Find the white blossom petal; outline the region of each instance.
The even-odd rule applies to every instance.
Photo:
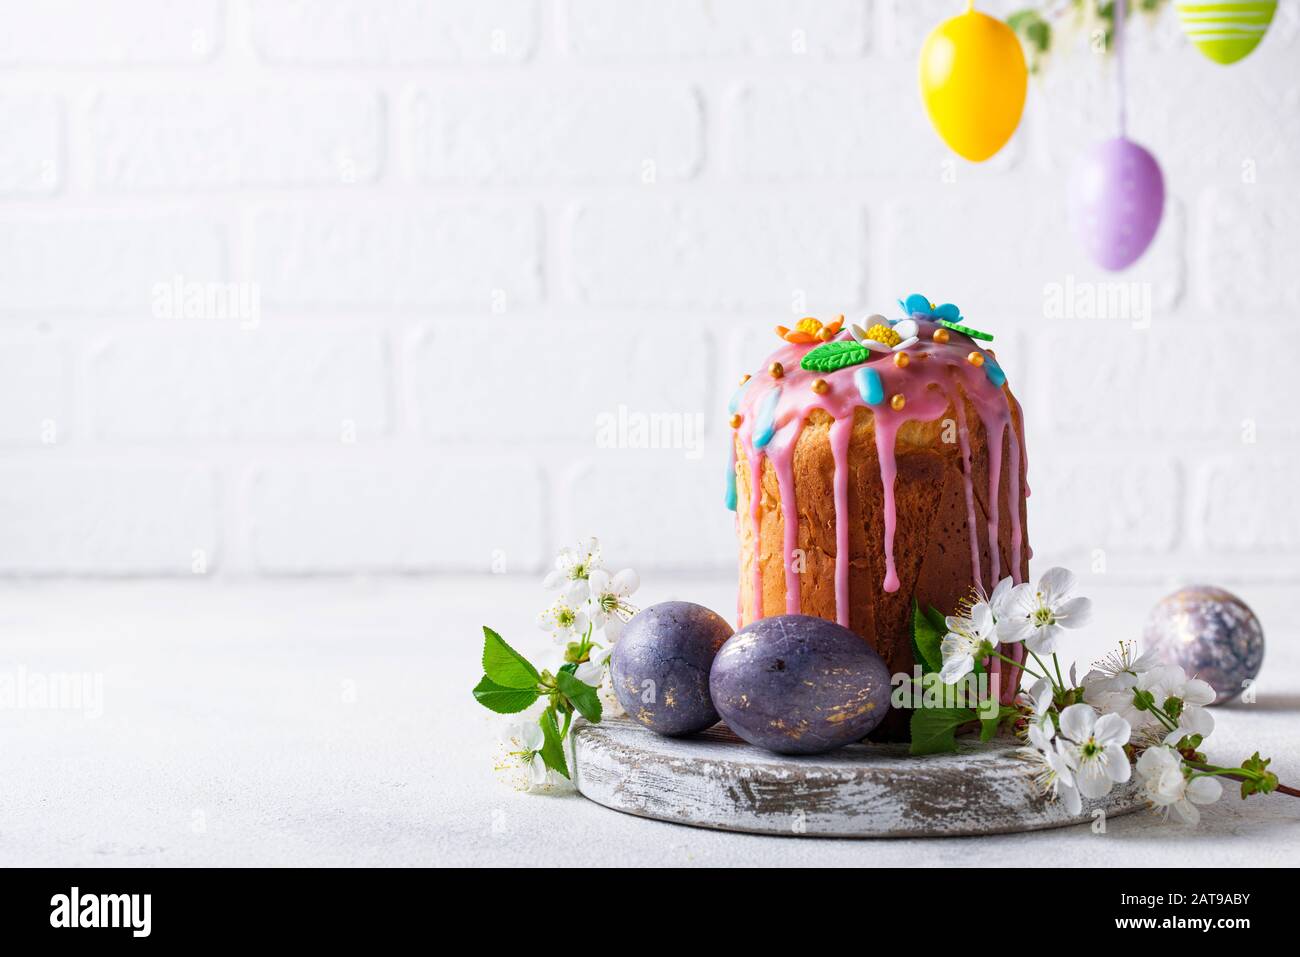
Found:
[[[1131,778],[1132,769],[1128,757],[1120,744],[1111,744],[1106,746],[1104,764],[1106,772],[1111,779],[1117,783],[1125,783]]]
[[[1070,785],[1066,785],[1058,781],[1058,788],[1059,794],[1066,809],[1071,816],[1078,816],[1082,810],[1082,804],[1079,790],[1075,787]]]
[[[1093,730],[1093,734],[1098,743],[1104,746],[1116,745],[1121,746],[1129,742],[1131,731],[1130,723],[1118,714],[1105,714],[1098,719]]]
[[[1048,570],[1040,577],[1036,590],[1041,596],[1044,604],[1052,605],[1058,600],[1063,599],[1075,586],[1075,575],[1067,569],[1059,566]]]
[[[1060,724],[1061,732],[1070,740],[1077,743],[1083,743],[1091,736],[1098,719],[1097,712],[1090,706],[1086,704],[1074,704],[1064,709],[1060,714]]]
[[[1066,601],[1055,611],[1054,616],[1062,626],[1069,628],[1079,628],[1087,624],[1091,617],[1092,609],[1092,601],[1085,597],[1076,597]]]
[[[1185,683],[1180,696],[1185,703],[1202,706],[1212,704],[1216,697],[1216,693],[1210,684],[1201,679],[1193,678]]]
[[[627,597],[633,594],[639,587],[639,575],[632,569],[628,568],[622,570],[612,579],[611,588],[615,594],[621,597]]]
[[[1218,801],[1222,794],[1223,790],[1221,783],[1214,777],[1204,776],[1195,778],[1188,783],[1186,790],[1187,799],[1197,804],[1209,804]]]

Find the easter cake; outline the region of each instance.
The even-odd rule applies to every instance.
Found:
[[[957,307],[914,295],[900,301],[900,318],[871,317],[858,324],[804,318],[792,329],[776,327],[783,344],[743,381],[728,405],[734,436],[726,502],[736,513],[740,575],[738,628],[768,616],[803,613],[838,622],[869,642],[893,673],[912,669],[911,621],[913,606],[956,609],[977,590],[989,592],[1002,577],[1025,581],[1030,553],[1026,528],[1026,459],[1022,414],[990,345],[992,336],[966,323]],[[1002,681],[1002,696],[1008,701],[1016,682]]]

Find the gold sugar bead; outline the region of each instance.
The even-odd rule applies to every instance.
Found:
[[[908,355],[904,352],[896,352],[893,357],[893,361],[896,366],[901,369],[906,368],[909,364],[910,360]]]
[[[784,367],[779,361],[771,363],[768,371],[772,378],[779,379],[784,376]]]
[[[950,336],[948,330],[941,327],[935,329],[932,336],[933,341],[942,344],[949,342]]]
[[[738,429],[743,421],[743,416],[739,413],[735,413],[730,416],[729,422],[732,429]]]
[[[905,397],[901,394],[896,394],[891,397],[890,402],[891,407],[896,411],[901,411],[905,405]]]
[[[829,385],[824,379],[818,378],[811,383],[811,388],[814,393],[821,395],[829,391]]]
[[[748,374],[744,374],[740,379],[739,384],[743,386],[745,384],[750,380],[751,376]]]
[[[984,358],[982,354],[976,351],[973,351],[966,356],[968,362],[974,366],[979,367],[984,364]]]

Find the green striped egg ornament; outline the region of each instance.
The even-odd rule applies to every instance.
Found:
[[[1263,37],[1274,15],[1278,0],[1176,0],[1175,5],[1184,31],[1195,46],[1208,58],[1225,66],[1240,60],[1253,51]]]

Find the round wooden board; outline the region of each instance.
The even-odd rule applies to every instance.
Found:
[[[742,742],[723,725],[687,738],[662,738],[624,717],[610,717],[598,725],[581,724],[575,731],[573,780],[580,792],[597,803],[626,813],[682,824],[726,830],[777,835],[837,837],[914,837],[975,835],[1030,831],[1092,821],[1099,810],[1112,817],[1143,806],[1135,781],[1115,787],[1105,799],[1084,802],[1081,815],[1071,816],[1060,802],[1050,802],[1040,795],[1015,751],[1019,743],[1005,738],[984,745],[973,739],[961,740],[957,754],[909,756],[906,744],[856,744],[822,755],[802,757],[775,755]]]

